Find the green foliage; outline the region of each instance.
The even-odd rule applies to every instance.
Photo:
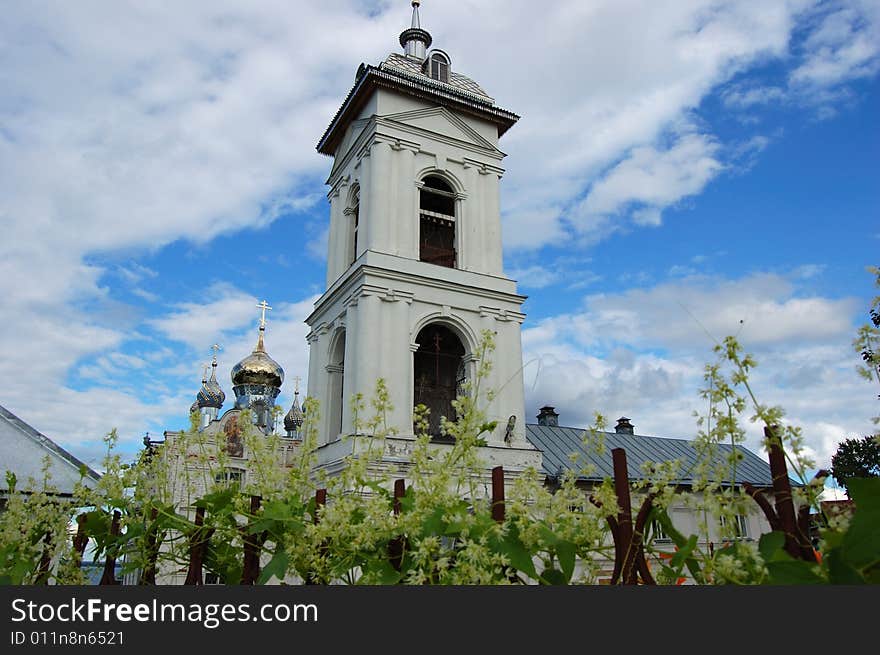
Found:
[[[840,443],[831,460],[832,466],[830,472],[840,485],[848,489],[848,482],[853,478],[864,478],[880,476],[880,442],[876,436],[866,436],[859,439],[847,439]]]
[[[571,469],[548,487],[538,470],[523,471],[506,489],[504,519],[495,520],[489,498],[489,465],[481,459],[487,435],[498,427],[480,409],[493,394],[480,387],[491,367],[492,337],[485,333],[474,383],[455,403],[456,418],[441,421],[444,443],[430,439],[424,407],[415,411],[416,438],[400,439],[386,423],[393,410],[385,380],[379,380],[372,399],[353,398],[354,434],[348,437],[349,453],[342,468],[330,477],[315,466],[319,407],[307,398],[302,444],[296,447],[253,430],[246,412],[240,418],[241,437],[248,462],[248,477],[240,482],[223,474],[231,462],[225,445],[194,426],[128,465],[115,453],[116,432],[106,436],[105,474],[94,489],[80,483],[73,503],[59,503],[48,479],[21,484],[8,474],[9,499],[0,519],[0,584],[82,583],[82,575],[69,537],[75,514],[82,513],[95,558],[119,557],[126,573],[144,572],[154,561],[160,583],[171,572],[186,572],[194,548],[204,542],[203,569],[229,585],[242,580],[246,542],[257,545],[262,566],[257,583],[432,584],[594,584],[609,576],[615,557],[609,515],[616,515],[617,501],[610,479],[586,490],[578,475],[595,473],[591,463],[573,460]],[[708,402],[694,446],[700,456],[688,471],[678,461],[649,463],[643,469],[641,482],[632,486],[634,508],[649,494],[652,501],[644,542],[646,560],[660,584],[855,584],[880,582],[880,478],[849,481],[856,509],[850,520],[832,521],[822,532],[817,561],[795,560],[786,551],[783,533],[768,532],[758,542],[739,540],[732,527],[737,517],[755,507],[740,488],[738,470],[745,433],[743,416],[766,426],[783,425],[783,411],[759,404],[748,380],[755,363],[731,337],[717,347],[718,360],[706,368],[703,398]],[[792,425],[768,432],[783,445],[791,467],[801,474],[812,465],[803,454],[801,432]],[[693,535],[677,529],[669,517],[672,506],[687,506],[701,519]],[[604,419],[597,414],[595,426],[583,433],[586,452],[602,454]],[[807,483],[798,493],[798,504],[815,502],[816,489]],[[406,493],[397,500],[392,492],[394,479],[406,479]],[[388,457],[392,449],[406,446],[406,459]],[[316,503],[317,488],[326,489],[327,504]],[[120,513],[118,534],[110,531],[114,512]],[[685,490],[676,481],[687,478],[693,483]]]

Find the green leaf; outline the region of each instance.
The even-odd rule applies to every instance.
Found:
[[[560,567],[565,577],[566,584],[570,581],[574,572],[576,556],[576,547],[574,543],[564,540],[559,540],[556,546],[556,551],[559,561]]]
[[[382,556],[369,559],[364,565],[364,572],[370,574],[362,577],[361,579],[368,579],[371,584],[388,585],[398,584],[402,578],[402,573],[397,571],[385,557]]]
[[[443,519],[444,511],[443,507],[439,507],[426,517],[422,524],[422,535],[425,536],[445,534],[446,524]]]
[[[274,575],[279,581],[283,581],[289,564],[289,556],[285,549],[280,549],[276,551],[271,559],[262,570],[258,582],[261,585],[266,584]]]
[[[785,536],[783,532],[779,531],[775,531],[763,534],[760,538],[758,549],[765,562],[777,561],[780,560],[791,559],[789,555],[784,552]]]
[[[829,584],[859,585],[865,584],[865,578],[843,558],[842,553],[840,549],[834,549],[823,557],[823,564],[827,567],[829,580]]]
[[[229,508],[231,509],[234,499],[239,492],[235,489],[230,487],[222,490],[207,494],[198,499],[195,504],[196,507],[203,507],[213,513],[219,513],[223,510]]]
[[[880,478],[849,479],[848,491],[854,502],[856,509],[842,543],[842,555],[848,564],[858,569],[863,569],[880,562]]]
[[[567,585],[570,577],[568,577],[561,571],[554,568],[548,568],[541,572],[540,583],[548,585]]]
[[[531,554],[522,542],[519,535],[519,531],[515,524],[510,524],[508,531],[498,544],[498,551],[506,556],[513,567],[525,573],[535,580],[539,578],[535,569]]]
[[[769,584],[776,585],[817,584],[824,584],[826,581],[816,573],[814,565],[804,561],[791,559],[787,561],[776,561],[767,563],[767,567],[769,575]]]

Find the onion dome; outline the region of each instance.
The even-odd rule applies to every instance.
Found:
[[[199,408],[209,407],[219,409],[221,408],[225,400],[225,394],[221,388],[216,378],[217,359],[215,354],[212,363],[212,370],[210,378],[206,381],[204,380],[197,397],[197,403]]]
[[[304,415],[299,403],[298,397],[299,393],[297,389],[294,395],[293,403],[290,409],[284,419],[284,427],[286,432],[291,433],[295,433],[299,431],[304,421]]]
[[[234,366],[231,372],[232,385],[259,385],[280,388],[284,378],[284,372],[281,366],[267,354],[264,344],[264,336],[265,326],[261,324],[257,344],[253,352]]]

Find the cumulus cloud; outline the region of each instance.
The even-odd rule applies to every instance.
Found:
[[[179,240],[204,246],[221,236],[262,228],[289,214],[320,213],[328,163],[313,148],[351,84],[359,62],[377,62],[397,47],[396,36],[406,23],[406,8],[347,0],[331,3],[214,0],[165,6],[146,3],[15,3],[5,9],[0,31],[4,91],[0,106],[0,224],[0,373],[18,382],[4,390],[3,404],[41,428],[76,439],[92,438],[113,423],[130,430],[146,423],[154,430],[189,406],[191,396],[178,376],[197,375],[208,344],[223,338],[228,358],[243,356],[251,348],[254,295],[228,282],[197,290],[199,301],[160,294],[162,276],[136,260]],[[820,15],[804,11],[804,3],[682,3],[556,2],[463,0],[452,12],[423,6],[423,17],[438,46],[453,54],[453,67],[481,82],[500,104],[524,116],[501,144],[512,157],[503,187],[505,245],[525,253],[566,242],[597,243],[623,228],[611,215],[628,211],[633,226],[661,224],[664,209],[700,191],[729,165],[724,145],[707,129],[687,129],[706,97],[755,65],[774,60],[787,67],[792,85],[829,90],[876,70],[876,4],[844,3]],[[571,318],[584,334],[572,356],[603,331],[641,338],[645,321],[626,303],[647,302],[648,313],[662,319],[671,300],[659,287],[650,298],[629,294],[590,298],[589,313]],[[821,299],[795,297],[764,292],[761,315],[780,319],[779,336],[756,329],[758,341],[779,342],[800,319],[808,333],[839,330],[840,321]],[[284,365],[305,372],[302,321],[312,302],[296,297],[277,303],[268,338]],[[160,314],[149,318],[112,295],[106,280],[113,275]],[[660,360],[643,364],[643,373],[663,389],[681,380]],[[707,320],[711,329],[726,329],[749,308],[735,304]],[[303,232],[306,251],[323,258],[322,228],[316,222]],[[692,312],[703,316],[709,299],[698,281],[690,281]],[[521,268],[534,285],[550,284],[558,269],[543,273],[527,261]],[[680,344],[687,331],[680,316],[665,329],[664,344]],[[798,27],[810,34],[793,58],[789,46]],[[125,386],[132,371],[137,371],[150,392]],[[460,23],[463,14],[480,30],[479,40]],[[532,330],[563,329],[552,322]],[[596,380],[605,374],[593,363]]]
[[[623,414],[633,419],[640,433],[688,438],[696,434],[694,411],[706,412],[699,395],[704,364],[713,359],[712,346],[725,335],[736,334],[747,351],[756,354],[759,364],[751,380],[761,402],[785,407],[790,423],[802,426],[815,461],[827,465],[838,439],[844,434],[858,432],[871,412],[871,396],[853,373],[856,357],[849,349],[854,300],[799,296],[799,290],[789,279],[776,274],[758,274],[738,279],[692,277],[612,294],[595,294],[584,297],[583,311],[550,317],[523,331],[527,410],[532,411],[545,404],[556,405],[564,425],[588,426],[597,410],[612,420]],[[760,451],[760,430],[751,425],[749,447]],[[853,402],[843,409],[837,399],[842,395]],[[835,388],[833,398],[826,390]]]
[[[803,63],[790,73],[791,84],[818,87],[835,86],[850,80],[875,74],[880,66],[880,10],[875,2],[853,3],[852,7],[844,6],[828,13],[821,19],[817,28],[810,33],[803,46],[806,54]]]
[[[669,148],[662,150],[649,146],[636,147],[630,155],[592,185],[588,194],[575,213],[588,216],[617,214],[629,207],[636,207],[631,216],[638,225],[660,226],[662,209],[684,198],[699,193],[710,180],[723,168],[715,155],[719,145],[707,135],[690,134],[681,137]],[[577,229],[577,218],[574,222]]]

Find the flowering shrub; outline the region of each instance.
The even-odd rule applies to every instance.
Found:
[[[577,481],[587,466],[575,461],[572,470],[548,488],[537,471],[527,471],[508,486],[502,517],[490,501],[488,471],[480,457],[486,434],[494,429],[479,407],[492,349],[491,335],[485,335],[475,386],[455,402],[456,421],[444,419],[441,426],[452,443],[440,446],[428,436],[425,409],[416,408],[417,436],[406,469],[389,469],[384,443],[393,433],[384,420],[392,408],[385,382],[380,379],[368,408],[363,398],[352,399],[356,427],[351,454],[338,474],[329,477],[315,468],[317,405],[308,398],[302,445],[294,451],[253,429],[246,413],[238,419],[250,469],[245,488],[220,475],[229,461],[225,448],[198,430],[195,416],[191,429],[126,465],[115,452],[116,432],[108,435],[103,477],[93,490],[79,484],[73,502],[59,502],[48,478],[21,489],[11,475],[9,499],[0,517],[0,582],[8,584],[83,583],[71,527],[75,522],[91,537],[96,557],[122,561],[123,573],[137,573],[142,585],[186,572],[188,584],[200,584],[203,569],[222,583],[393,584],[596,584],[615,560],[617,498],[611,479],[586,491]],[[698,418],[697,463],[690,473],[694,486],[683,492],[672,482],[681,475],[679,462],[657,462],[647,466],[631,491],[636,500],[650,499],[647,527],[629,547],[643,547],[646,574],[661,584],[711,584],[880,583],[880,480],[853,480],[850,488],[857,509],[849,521],[832,522],[822,531],[818,550],[808,558],[792,556],[791,535],[777,529],[750,543],[735,539],[734,519],[755,501],[736,476],[745,432],[741,418],[750,406],[753,420],[767,425],[768,447],[779,446],[789,466],[801,476],[813,465],[804,457],[800,430],[782,424],[782,411],[758,403],[748,381],[754,362],[731,337],[717,348],[718,361],[705,369],[707,414]],[[675,503],[688,504],[701,518],[697,534],[684,535],[675,528],[667,510]],[[815,507],[821,481],[794,488],[795,505]],[[603,451],[601,415],[584,435],[587,448]],[[710,526],[720,525],[728,542],[707,548]],[[670,553],[657,544],[657,525],[676,548]],[[407,479],[406,488],[393,493],[394,478]],[[722,443],[732,444],[729,457],[718,455]]]

